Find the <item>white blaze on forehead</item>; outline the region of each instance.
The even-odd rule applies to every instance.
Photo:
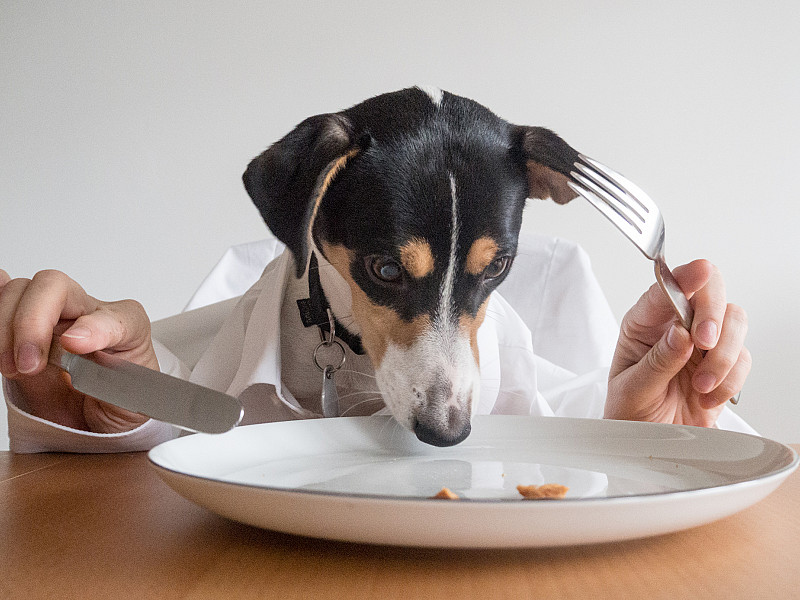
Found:
[[[440,291],[440,303],[438,309],[437,321],[446,327],[451,325],[450,321],[455,321],[454,309],[452,305],[452,299],[456,269],[456,263],[458,244],[459,228],[456,187],[455,180],[451,172],[449,174],[451,196],[451,226],[450,247],[447,267]]]
[[[433,86],[417,86],[419,89],[427,94],[435,106],[440,107],[443,97],[443,91],[437,87]]]

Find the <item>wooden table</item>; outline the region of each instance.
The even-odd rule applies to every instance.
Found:
[[[51,598],[195,599],[200,598],[352,599],[437,598],[490,600],[497,598],[637,598],[718,598],[777,599],[800,598],[800,472],[796,472],[775,492],[759,504],[727,519],[688,531],[631,542],[556,549],[460,551],[377,547],[313,540],[260,530],[225,520],[181,498],[159,479],[143,454],[101,455],[15,455],[0,451],[0,597],[4,600]]]

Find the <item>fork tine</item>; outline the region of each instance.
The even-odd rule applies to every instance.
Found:
[[[649,211],[614,180],[609,178],[603,173],[578,162],[573,166],[590,181],[582,180],[585,184],[590,182],[596,185],[589,185],[594,192],[610,203],[619,205],[619,208],[640,222],[645,223]],[[577,176],[579,174],[572,172],[573,176]]]
[[[578,183],[569,182],[570,187],[599,209],[604,215],[621,228],[620,219],[624,220],[626,224],[635,230],[637,234],[642,234],[642,227],[644,220],[640,215],[631,209],[628,204],[620,200],[612,193],[601,187],[591,180],[579,173],[571,172],[572,178]]]
[[[599,162],[584,155],[580,154],[578,159],[601,173],[618,188],[642,207],[647,212],[658,212],[658,207],[646,192],[634,183],[619,173],[607,166]]]
[[[634,239],[642,235],[642,231],[638,226],[612,205],[605,201],[588,189],[579,184],[569,181],[568,186],[581,196],[599,211],[620,230],[635,243]]]

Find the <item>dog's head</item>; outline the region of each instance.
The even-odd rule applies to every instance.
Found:
[[[489,295],[506,276],[514,258],[526,198],[549,198],[564,204],[577,195],[567,186],[567,175],[579,155],[549,129],[511,125],[475,102],[449,93],[412,88],[375,97],[342,112],[310,117],[251,162],[244,175],[244,185],[271,231],[293,252],[299,278],[305,270],[311,249],[316,247],[350,285],[355,327],[375,368],[378,385],[393,416],[425,442],[452,446],[469,435],[471,414],[479,392],[478,328],[485,318]]]

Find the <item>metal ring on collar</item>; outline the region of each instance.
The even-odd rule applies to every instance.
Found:
[[[333,340],[331,341],[324,341],[317,345],[313,354],[313,359],[316,366],[320,371],[325,372],[326,368],[330,367],[334,373],[341,368],[345,362],[346,358],[346,354],[344,346],[337,340]],[[338,346],[341,352],[341,357],[337,366],[330,364],[323,367],[318,360],[318,353],[321,347],[330,347],[334,345]]]

